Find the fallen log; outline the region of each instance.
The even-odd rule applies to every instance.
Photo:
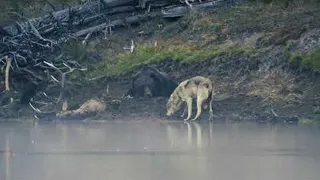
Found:
[[[138,7],[138,0],[95,0],[83,5],[79,5],[51,13],[42,17],[34,18],[30,20],[34,22],[34,25],[41,35],[49,35],[56,29],[61,26],[66,27],[73,25],[83,25],[97,20],[101,17],[105,18],[112,15],[123,13],[133,12],[141,10],[141,7]],[[18,24],[12,24],[2,28],[12,36],[15,36],[21,33],[21,29],[25,29],[28,28],[28,24],[25,20],[26,18],[16,13],[15,14],[22,17],[22,22]],[[158,0],[160,1],[152,0],[146,0],[146,3],[149,3],[148,10],[149,12],[151,7],[155,9],[161,8],[171,4],[176,1],[166,0]]]
[[[237,1],[235,0],[220,0],[216,1],[212,1],[203,3],[199,3],[192,6],[192,10],[199,11],[199,10],[203,10],[209,8],[217,8],[234,4]],[[170,6],[172,7],[167,7],[162,10],[162,17],[165,18],[172,18],[181,17],[185,15],[190,9],[189,7],[185,6]]]
[[[93,16],[100,13],[102,11],[106,11],[116,7],[128,5],[134,5],[135,1],[136,0],[102,0],[98,1],[89,1],[89,3],[83,5],[79,5],[51,13],[51,14],[43,16],[44,17],[33,18],[32,21],[34,21],[36,29],[40,29],[46,26],[52,26],[49,28],[47,27],[46,30],[41,33],[47,34],[52,31],[51,29],[54,24],[53,22],[59,22],[61,23],[71,21],[75,21],[76,19],[81,20],[89,16]],[[14,24],[2,28],[5,30],[11,35],[14,36],[18,35],[20,33],[19,28]],[[24,29],[28,26],[26,22],[21,22],[23,23],[20,23],[22,28]],[[113,13],[117,13],[117,11],[122,12],[121,8],[118,8],[118,10],[113,10]]]
[[[66,9],[58,11],[42,17],[30,19],[33,23],[35,28],[38,30],[40,35],[47,36],[51,35],[55,30],[57,31],[62,28],[69,29],[73,29],[74,26],[83,26],[88,24],[99,20],[102,21],[106,18],[113,15],[117,15],[122,13],[139,12],[139,8],[137,6],[137,0],[103,0],[97,1],[88,1],[91,2],[84,5],[79,5]],[[165,8],[161,11],[162,17],[167,18],[181,17],[188,12],[190,8],[184,5],[176,6],[167,6],[172,5],[172,1],[168,0],[157,1],[153,0],[147,0],[148,4],[150,2],[148,12],[152,6],[156,11],[160,8]],[[218,1],[212,1],[193,5],[192,9],[197,10],[201,10],[206,8],[219,7],[231,4],[237,0],[220,0]],[[21,33],[21,29],[28,29],[28,21],[22,22],[18,24],[20,25],[15,24],[4,27],[3,29],[7,31],[10,35],[15,36]],[[114,20],[116,25],[120,21],[115,20]],[[98,24],[97,29],[101,29]],[[96,27],[91,27],[94,29]]]
[[[73,36],[79,37],[87,35],[88,33],[92,33],[97,32],[109,27],[111,25],[115,27],[124,26],[127,24],[131,24],[139,22],[142,22],[156,17],[160,15],[162,13],[160,12],[156,12],[152,13],[146,14],[132,16],[124,19],[122,19],[111,21],[111,23],[105,23],[79,31],[73,34]]]
[[[111,8],[120,6],[129,5],[135,5],[139,4],[137,2],[139,1],[135,0],[101,0],[101,2],[104,6],[104,8]]]
[[[189,7],[185,6],[171,6],[159,11],[157,11],[146,14],[142,14],[129,17],[122,19],[115,20],[110,23],[103,23],[96,26],[81,30],[77,32],[73,33],[73,36],[79,37],[87,35],[88,33],[92,33],[97,32],[109,27],[110,26],[116,27],[125,26],[127,22],[128,25],[129,24],[138,23],[147,20],[149,20],[158,16],[162,16],[164,18],[170,18],[181,17],[185,15],[189,10]],[[221,0],[219,1],[215,1],[198,4],[194,5],[193,8],[195,10],[202,10],[208,8],[215,8],[233,4],[236,0]]]
[[[136,7],[130,6],[120,6],[122,7],[117,7],[109,11],[94,15],[80,20],[75,21],[73,24],[75,26],[83,26],[96,21],[107,16],[109,16],[124,13],[129,13],[134,12],[138,9]]]

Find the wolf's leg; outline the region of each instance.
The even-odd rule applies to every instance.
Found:
[[[210,121],[213,120],[213,111],[212,107],[213,99],[213,95],[212,93],[211,98],[209,97],[210,98],[209,107],[209,119]]]
[[[210,107],[211,106],[209,110],[209,119],[210,121],[213,120],[213,114],[212,105],[211,104],[213,103],[210,103]]]
[[[206,103],[203,105],[203,109],[207,109],[208,107],[207,103]]]
[[[180,116],[180,117],[184,117],[185,115],[186,110],[187,112],[187,105],[185,105],[183,112]]]
[[[190,119],[192,112],[192,98],[190,98],[192,97],[188,98],[186,102],[188,107],[187,106],[188,110],[188,115],[186,119],[183,120],[186,121]]]
[[[197,99],[197,112],[196,116],[191,120],[194,121],[198,119],[202,111],[202,104],[204,100],[204,98],[200,96],[198,96]]]

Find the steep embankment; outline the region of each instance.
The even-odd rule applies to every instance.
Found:
[[[103,74],[110,77],[96,80],[92,85],[97,88],[97,93],[106,93],[105,87],[109,86],[109,95],[114,97],[122,95],[130,84],[130,76],[137,71],[142,64],[151,64],[160,70],[169,73],[178,81],[197,75],[208,76],[213,80],[218,93],[215,100],[214,110],[217,118],[240,120],[248,119],[262,121],[276,120],[285,121],[312,120],[319,117],[320,81],[319,77],[320,57],[320,14],[319,3],[301,4],[294,2],[287,7],[280,5],[270,5],[250,3],[213,11],[199,12],[190,13],[187,17],[170,22],[160,19],[121,31],[116,32],[106,40],[98,40],[93,42],[95,51],[101,54],[102,60],[92,67],[91,77],[98,77]],[[120,118],[147,115],[164,117],[166,99],[161,98],[149,100],[135,99],[123,100],[119,110],[112,110],[101,116],[109,119],[115,116]],[[132,38],[136,47],[134,53],[126,52],[121,47],[129,46]]]
[[[67,78],[75,83],[67,85],[70,91],[69,108],[75,108],[88,99],[96,96],[104,98],[109,106],[104,114],[99,115],[94,119],[129,119],[147,116],[164,118],[166,98],[144,99],[122,99],[121,97],[130,85],[130,77],[144,64],[149,64],[169,74],[178,81],[197,75],[209,76],[214,82],[217,94],[215,98],[214,109],[216,120],[221,119],[234,120],[281,121],[308,122],[319,118],[320,79],[319,77],[320,59],[320,8],[318,2],[305,2],[292,1],[289,5],[281,4],[244,3],[236,6],[199,12],[191,12],[186,16],[179,19],[165,20],[160,18],[119,29],[106,36],[100,34],[88,43],[84,50],[80,45],[80,40],[70,41],[65,47],[70,54],[82,64],[88,66],[88,72],[75,72]],[[121,103],[118,109],[111,105],[113,99],[120,99]],[[135,46],[133,54],[124,48],[131,45],[132,40]],[[207,113],[204,111],[202,118],[206,118]]]

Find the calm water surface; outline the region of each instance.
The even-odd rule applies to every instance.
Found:
[[[39,124],[35,126],[18,124],[0,124],[0,180],[147,180],[255,180],[320,180],[320,131],[317,127],[295,126],[276,126],[252,124],[226,124],[167,122],[154,121],[152,122],[116,122],[83,124],[79,123]]]

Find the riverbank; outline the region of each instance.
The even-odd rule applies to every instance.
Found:
[[[103,119],[107,120],[124,119],[129,120],[146,117],[166,118],[164,115],[167,98],[159,98],[123,99],[122,95],[129,89],[132,75],[138,71],[143,64],[148,64],[170,75],[178,82],[197,75],[206,76],[213,80],[217,94],[214,101],[214,109],[215,119],[226,119],[235,121],[288,122],[306,122],[319,120],[320,77],[319,73],[320,31],[320,12],[319,3],[300,4],[296,0],[287,6],[276,4],[246,3],[224,8],[199,12],[193,12],[182,18],[169,20],[158,18],[114,31],[105,38],[104,34],[100,34],[90,40],[84,50],[78,45],[82,39],[69,42],[65,47],[78,62],[89,69],[85,72],[74,72],[68,76],[68,87],[69,95],[67,99],[71,109],[77,108],[88,99],[96,97],[105,100],[107,107],[105,112],[90,119]],[[37,114],[28,105],[23,107],[13,104],[2,108],[0,114],[3,119],[10,118],[33,118]],[[52,106],[34,105],[43,111],[57,111],[61,109],[61,105]],[[135,49],[132,53],[123,47],[129,47],[133,40]],[[120,106],[116,108],[112,105],[112,100],[121,100]],[[52,90],[51,95],[58,95],[58,90]],[[206,119],[207,114],[205,110],[201,118]],[[50,116],[43,119],[53,120]]]

